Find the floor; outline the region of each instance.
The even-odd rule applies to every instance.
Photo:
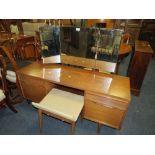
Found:
[[[106,126],[102,126],[100,134],[103,135],[150,135],[155,134],[155,81],[154,83],[155,75],[155,59],[152,59],[145,77],[142,87],[140,96],[138,97],[132,95],[132,100],[125,118],[123,122],[121,130],[114,129]],[[42,133],[39,132],[38,123],[38,119],[37,110],[25,101],[15,106],[18,111],[17,115],[11,111],[7,108],[1,109],[0,112],[0,135],[34,135],[38,134],[51,135],[64,135],[69,134],[69,125],[56,119],[46,116],[43,117],[43,129]],[[97,124],[93,122],[86,120],[82,122],[78,119],[76,126],[75,134],[80,135],[96,135]],[[119,70],[119,75],[126,75],[126,73],[130,57],[129,55],[121,64]]]

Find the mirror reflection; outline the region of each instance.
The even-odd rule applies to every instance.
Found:
[[[40,27],[40,34],[42,49],[42,55],[43,57],[47,57],[56,55],[61,54],[69,55],[73,56],[100,60],[112,62],[117,62],[117,60],[121,39],[121,35],[122,37],[123,30],[116,29],[96,28],[92,28],[72,27],[74,26],[66,27],[61,26],[45,25],[47,26]]]
[[[44,26],[39,28],[40,34],[42,53],[41,53],[43,57],[49,57],[51,56],[60,54],[60,39],[59,41],[60,35],[60,27],[58,26],[54,26],[46,25]]]

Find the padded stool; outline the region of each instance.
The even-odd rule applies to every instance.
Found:
[[[43,99],[40,103],[36,103],[32,102],[32,105],[38,108],[39,126],[41,132],[42,124],[42,113],[44,113],[51,116],[61,120],[67,122],[71,124],[71,134],[74,134],[75,127],[75,123],[77,120],[80,113],[81,112],[84,105],[84,97],[80,95],[75,94],[61,90],[54,88],[43,98]]]

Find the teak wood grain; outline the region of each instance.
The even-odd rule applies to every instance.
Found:
[[[103,94],[110,96],[115,96],[113,97],[119,98],[123,100],[130,101],[130,82],[128,77],[125,77],[111,74],[101,73],[93,71],[89,71],[66,66],[53,64],[54,65],[48,64],[44,65],[44,64],[37,62],[34,63],[23,68],[18,71],[18,75],[26,75],[44,80],[51,82],[55,84],[58,84],[78,89],[86,91],[90,91]]]
[[[68,64],[72,65],[79,66],[86,68],[92,69],[96,69],[100,71],[105,72],[114,73],[116,69],[116,63],[112,62],[109,62],[97,60],[96,63],[94,59],[83,58],[81,57],[70,56],[62,54],[60,55],[48,57],[43,59],[43,63],[57,63]]]
[[[85,100],[84,108],[82,116],[87,119],[94,121],[100,124],[104,124],[116,128],[120,128],[124,117],[131,99],[130,92],[130,82],[128,77],[124,77],[112,74],[100,73],[100,72],[84,70],[84,69],[75,68],[58,64],[43,64],[40,62],[36,62],[24,68],[20,69],[17,73],[22,91],[24,97],[30,99],[35,102],[40,102],[44,96],[48,93],[48,91],[54,87],[59,86],[63,86],[79,90],[84,92],[84,96]]]

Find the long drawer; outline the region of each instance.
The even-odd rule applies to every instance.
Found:
[[[85,93],[85,98],[90,100],[104,105],[110,107],[114,107],[122,110],[126,110],[128,107],[129,103],[124,101],[123,100],[108,96],[102,96],[104,95],[95,94],[90,92],[86,93],[88,92]]]

